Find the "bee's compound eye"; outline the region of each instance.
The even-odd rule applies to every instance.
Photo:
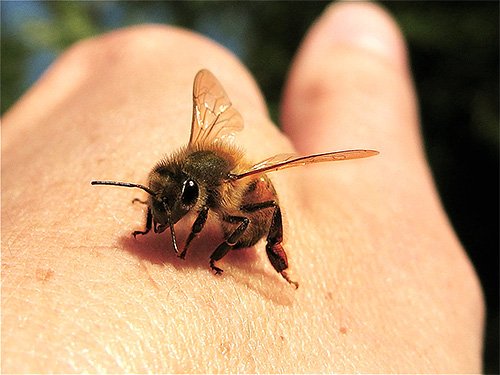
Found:
[[[191,179],[189,179],[184,182],[181,199],[183,204],[187,206],[189,206],[193,205],[198,197],[199,193],[198,185]]]

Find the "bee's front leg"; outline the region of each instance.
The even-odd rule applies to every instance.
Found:
[[[182,259],[184,259],[189,245],[190,243],[203,228],[205,224],[208,217],[208,213],[209,209],[208,207],[204,207],[199,213],[197,218],[193,224],[191,231],[186,241],[184,248],[182,252],[179,256]]]
[[[148,208],[146,222],[146,229],[143,231],[135,231],[132,233],[134,237],[135,238],[137,237],[135,236],[139,234],[144,235],[146,234],[151,230],[152,226],[152,213],[151,209]]]
[[[217,275],[223,272],[223,270],[215,266],[214,262],[219,260],[227,254],[232,247],[236,244],[243,234],[248,226],[249,222],[250,222],[248,218],[239,216],[229,216],[224,218],[224,220],[230,223],[239,223],[238,227],[234,230],[232,234],[223,242],[222,242],[212,254],[210,258],[210,267],[214,270]]]
[[[138,198],[134,198],[132,201],[132,203],[138,202],[145,205],[148,205],[148,201],[144,201]]]

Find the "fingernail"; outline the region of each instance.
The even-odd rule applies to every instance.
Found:
[[[346,45],[360,49],[376,55],[402,67],[406,67],[407,55],[405,43],[402,35],[396,23],[388,13],[380,6],[376,4],[368,2],[340,2],[334,4],[327,9],[321,21],[323,27],[327,28],[330,36],[330,44],[347,46]]]

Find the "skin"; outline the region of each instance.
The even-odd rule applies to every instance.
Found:
[[[161,26],[142,26],[122,30],[78,43],[62,55],[42,78],[2,119],[2,370],[7,373],[32,372],[138,372],[292,372],[299,373],[344,372],[473,373],[481,371],[481,359],[484,304],[478,280],[442,208],[423,153],[416,102],[401,35],[391,18],[375,4],[347,3],[330,6],[306,36],[288,77],[282,108],[283,135],[268,119],[264,100],[248,71],[224,48],[194,33]],[[186,143],[189,137],[192,79],[200,68],[208,68],[218,77],[245,120],[245,129],[235,140],[255,162],[277,153],[296,151],[302,154],[352,148],[375,148],[382,154],[369,159],[310,166],[270,174],[279,196],[284,218],[284,246],[290,261],[290,276],[301,284],[297,291],[272,269],[265,255],[264,244],[230,253],[218,263],[225,272],[217,277],[208,267],[209,256],[222,237],[213,219],[194,242],[184,262],[173,254],[169,232],[132,239],[131,232],[144,227],[144,206],[130,201],[147,196],[141,190],[90,186],[91,179],[109,179],[145,183],[150,169],[163,155]],[[178,241],[183,244],[194,218],[187,218],[176,226]]]

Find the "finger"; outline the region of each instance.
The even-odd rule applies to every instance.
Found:
[[[202,68],[209,68],[222,83],[234,105],[244,116],[246,127],[241,143],[247,150],[247,140],[260,132],[259,127],[266,128],[266,107],[254,81],[233,55],[214,43],[196,34],[168,28],[152,27],[126,29],[82,42],[65,53],[3,119],[3,169],[6,185],[12,183],[20,187],[14,191],[28,190],[33,183],[39,181],[62,181],[73,189],[81,189],[74,195],[89,194],[87,183],[93,179],[114,179],[145,184],[149,170],[164,155],[187,143],[192,115],[192,83],[196,72]],[[17,166],[20,161],[34,168],[20,170]],[[84,184],[75,184],[75,181],[88,181]],[[49,195],[55,196],[58,191],[52,190]],[[80,165],[77,169],[67,167],[71,165]],[[270,152],[262,152],[262,158]],[[62,214],[66,210],[60,205]]]
[[[404,41],[395,23],[385,11],[375,4],[342,2],[332,5],[309,31],[299,51],[290,73],[283,100],[282,123],[284,129],[300,152],[307,153],[349,148],[377,148],[386,153],[409,153],[409,148],[415,152],[420,152],[416,104],[408,68]]]
[[[130,189],[94,187],[89,184],[92,179],[109,179],[146,184],[149,171],[164,155],[188,143],[191,119],[193,78],[200,68],[209,68],[222,83],[236,108],[241,111],[251,135],[258,133],[257,127],[265,127],[266,108],[255,83],[238,60],[221,47],[196,34],[169,27],[143,26],[118,31],[79,43],[64,54],[25,97],[2,119],[2,244],[3,254],[2,290],[10,299],[2,345],[11,348],[8,368],[18,372],[21,364],[29,372],[40,372],[40,358],[53,359],[53,363],[44,362],[44,371],[62,372],[60,365],[68,360],[56,345],[64,341],[68,330],[82,333],[75,342],[77,346],[89,338],[86,333],[93,332],[91,342],[110,342],[110,336],[139,353],[144,345],[156,353],[161,352],[158,343],[169,341],[176,345],[176,337],[155,338],[153,325],[135,325],[137,311],[150,313],[152,321],[163,320],[154,317],[162,303],[160,296],[181,281],[183,294],[193,285],[205,285],[209,276],[208,259],[216,240],[205,239],[201,247],[206,252],[191,258],[191,266],[179,262],[164,236],[152,236],[136,241],[131,238],[132,231],[145,228],[144,208],[130,203],[143,192]],[[98,345],[71,363],[78,372],[95,371],[94,362],[112,372],[123,372],[123,368],[111,359],[120,357],[119,348],[102,353]],[[161,372],[182,372],[174,361],[163,361],[161,365],[149,363]],[[73,313],[65,308],[79,305],[82,301],[91,301],[75,321]],[[136,368],[133,357],[122,362],[126,368]],[[111,329],[98,317],[115,320]],[[37,339],[48,333],[52,338],[48,344]],[[16,320],[28,321],[20,333]],[[174,308],[168,311],[174,317],[184,313]],[[38,348],[34,357],[26,353],[33,347]],[[203,363],[203,359],[194,356],[193,363]],[[224,278],[213,278],[214,283],[223,283]],[[227,284],[227,296],[235,286]],[[174,327],[167,327],[166,332],[175,332]],[[122,301],[131,301],[125,308]]]
[[[126,202],[138,197],[144,199],[147,193],[136,189],[91,187],[90,180],[108,180],[147,184],[148,173],[165,155],[175,151],[188,142],[192,113],[192,88],[194,75],[202,68],[210,69],[223,85],[235,107],[242,113],[246,126],[237,141],[244,149],[258,152],[255,159],[269,156],[280,138],[285,146],[289,145],[267,118],[266,106],[256,84],[241,63],[225,49],[200,35],[169,27],[144,26],[121,30],[81,42],[64,53],[41,79],[2,119],[2,169],[4,202],[3,209],[9,214],[4,228],[6,232],[30,233],[33,227],[50,227],[55,237],[66,228],[75,232],[74,241],[92,246],[113,241],[118,232],[126,236],[138,229],[143,229],[144,219],[142,210]],[[20,248],[31,246],[29,237],[16,236]],[[24,220],[27,210],[33,220]],[[69,211],[75,214],[68,220]]]
[[[301,154],[338,150],[363,148],[380,150],[380,155],[366,161],[335,166],[335,182],[342,178],[349,187],[350,194],[359,188],[362,195],[368,190],[380,189],[388,204],[413,210],[412,202],[424,201],[420,209],[430,211],[443,218],[442,211],[424,155],[420,135],[416,100],[407,61],[406,48],[403,38],[395,22],[380,6],[372,3],[340,2],[330,6],[310,30],[303,43],[293,64],[283,98],[282,115],[283,128]],[[324,173],[318,169],[317,179],[325,180]]]
[[[203,68],[211,69],[227,91],[235,107],[242,112],[248,126],[254,123],[261,124],[254,118],[266,115],[266,108],[257,86],[244,67],[227,50],[199,35],[172,28],[146,26],[126,29],[81,42],[63,54],[34,86],[3,118],[5,135],[4,147],[8,148],[17,141],[23,130],[29,132],[27,142],[45,137],[59,129],[64,129],[60,136],[68,140],[73,136],[81,144],[81,133],[90,129],[95,129],[92,146],[102,141],[115,152],[119,149],[126,150],[127,145],[136,144],[144,149],[146,140],[149,146],[158,142],[164,150],[153,156],[157,157],[168,151],[168,144],[177,145],[185,143],[189,136],[192,104],[192,83],[196,72]],[[78,116],[79,122],[74,120],[67,124],[59,124],[53,115],[63,108],[68,115]],[[46,149],[36,157],[45,157]],[[65,146],[66,141],[58,144],[59,148]],[[50,142],[56,140],[48,136]],[[168,121],[172,116],[175,122]],[[51,159],[58,155],[50,154]],[[41,134],[32,132],[33,128]]]
[[[282,126],[298,150],[303,154],[349,148],[376,148],[382,153],[370,161],[370,166],[347,181],[344,187],[338,181],[352,169],[351,164],[340,173],[335,168],[335,182],[328,173],[308,174],[308,207],[313,207],[316,218],[324,210],[323,234],[336,227],[335,218],[341,211],[347,219],[351,214],[360,217],[363,224],[353,231],[356,239],[368,232],[371,239],[377,238],[376,251],[384,265],[372,273],[363,271],[359,278],[368,277],[364,284],[373,286],[382,279],[383,268],[395,260],[404,266],[394,266],[414,280],[414,295],[439,296],[419,314],[406,314],[409,322],[417,315],[422,316],[433,307],[443,311],[447,318],[439,324],[451,334],[443,341],[445,350],[456,354],[456,363],[476,372],[480,367],[481,329],[484,309],[479,283],[443,211],[424,158],[419,130],[416,100],[408,67],[404,41],[393,20],[377,5],[370,3],[341,2],[331,6],[312,28],[302,44],[291,71],[284,95],[282,110]],[[361,264],[364,259],[376,259],[363,253],[363,246],[356,246],[356,253],[361,257],[348,256],[354,264]],[[416,272],[409,270],[407,262],[409,254],[418,255]],[[386,300],[383,310],[390,313],[394,305],[392,300]],[[465,340],[469,343],[455,352],[455,344]],[[465,337],[453,330],[457,326],[464,327]],[[443,269],[453,270],[449,278],[444,277]],[[347,226],[353,225],[353,219],[342,221]],[[403,319],[405,314],[396,313],[392,316]],[[441,291],[447,289],[446,298],[441,298]],[[334,254],[328,264],[332,264],[338,254]],[[430,284],[422,289],[421,280]],[[347,274],[344,279],[359,279]],[[380,290],[385,288],[382,282]]]

